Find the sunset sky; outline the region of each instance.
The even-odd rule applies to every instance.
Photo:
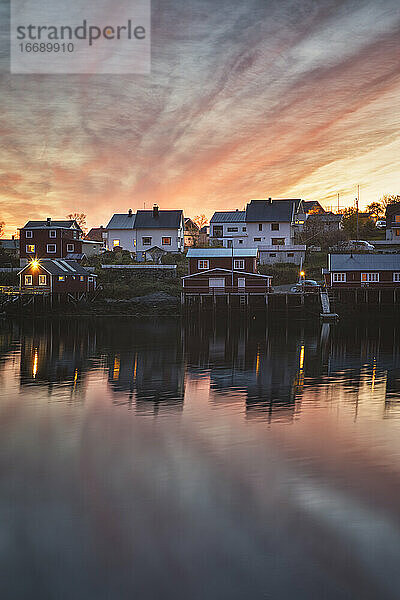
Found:
[[[320,200],[326,207],[336,204],[339,191],[342,205],[352,205],[359,183],[361,206],[379,198],[384,193],[400,193],[400,0],[349,1],[345,0],[152,0],[152,75],[9,75],[8,2],[1,0],[0,219],[6,222],[6,233],[11,234],[29,218],[63,217],[70,212],[87,212],[89,226],[106,225],[112,213],[158,205],[162,208],[183,208],[187,217],[203,213],[210,217],[215,210],[242,208],[251,198],[294,197]]]

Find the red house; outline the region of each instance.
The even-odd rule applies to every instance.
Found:
[[[93,292],[96,288],[96,275],[89,272],[78,263],[74,261],[60,259],[56,260],[46,259],[40,260],[33,260],[23,267],[19,273],[20,281],[20,290],[27,293],[47,293],[64,295],[69,294],[76,296],[88,292]]]
[[[265,295],[271,291],[272,276],[262,275],[255,273],[249,273],[242,271],[233,271],[228,269],[216,268],[191,274],[182,278],[183,286],[183,298],[192,295],[200,296],[207,295]]]
[[[189,261],[189,275],[206,271],[213,269],[222,269],[238,271],[249,273],[257,273],[257,269],[258,249],[216,248],[189,248],[187,254]]]
[[[376,289],[383,288],[391,288],[400,287],[400,254],[328,254],[328,268],[323,270],[326,286],[338,289],[368,287]]]
[[[20,229],[20,265],[23,266],[29,261],[33,259],[52,259],[65,258],[68,254],[82,255],[82,231],[75,220],[55,221],[48,217],[46,221],[28,221],[24,227]]]

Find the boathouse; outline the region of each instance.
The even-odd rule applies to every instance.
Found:
[[[52,294],[79,296],[83,293],[92,292],[96,289],[96,276],[85,269],[76,261],[60,259],[43,259],[30,261],[19,273],[20,281],[20,291],[24,293],[41,294]]]
[[[375,288],[393,288],[400,287],[400,254],[328,254],[328,268],[323,270],[324,279],[327,286],[336,289],[368,287]]]
[[[258,248],[248,249],[226,248],[188,248],[187,257],[189,261],[189,275],[205,272],[214,269],[218,269],[245,272],[249,274],[257,273]]]
[[[219,268],[212,269],[188,275],[182,278],[184,298],[189,296],[242,295],[246,296],[253,295],[265,295],[271,291],[271,287],[272,277],[271,276]]]

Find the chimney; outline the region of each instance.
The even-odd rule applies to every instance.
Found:
[[[158,218],[159,214],[159,209],[158,205],[155,204],[153,207],[153,218]]]
[[[51,225],[51,218],[48,217],[47,220],[47,226],[50,227]]]
[[[133,215],[132,210],[133,209],[129,209],[128,212],[128,216],[131,217],[132,217],[132,213]]]
[[[270,196],[267,201],[267,202],[269,205],[272,204],[272,199]]]

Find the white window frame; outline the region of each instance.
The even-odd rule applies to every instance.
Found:
[[[169,236],[163,236],[161,242],[162,240],[162,245],[171,246],[172,244],[172,238]],[[179,238],[177,238],[177,242],[179,245]],[[169,240],[169,242],[165,242],[165,240]]]
[[[24,285],[31,286],[33,285],[33,276],[31,275],[24,275]]]
[[[74,252],[74,244],[72,243],[67,243],[67,252]]]
[[[26,230],[25,235],[25,236],[28,240],[29,237],[29,239],[33,238],[33,231],[29,230]]]
[[[332,283],[346,283],[346,272],[335,272],[333,273],[332,274]]]
[[[120,239],[114,239],[113,242],[113,247],[120,247]]]
[[[35,253],[35,244],[27,244],[26,247],[26,253],[33,254]],[[27,248],[32,247],[33,247],[33,250],[30,250]]]
[[[245,263],[244,259],[234,259],[234,269],[244,269],[245,265],[243,264]]]
[[[47,244],[46,247],[47,253],[55,253],[57,252],[57,248],[56,244]],[[50,250],[50,246],[53,246],[54,248],[54,250]]]
[[[56,234],[57,233],[56,230],[49,230],[49,237],[54,239],[55,238],[57,237]]]
[[[361,283],[378,283],[380,278],[379,277],[379,272],[362,272],[361,275]]]
[[[39,286],[46,286],[47,284],[47,276],[44,274],[39,274],[38,277],[38,282]]]
[[[94,277],[93,276],[89,276],[88,278],[88,282],[93,282],[94,281]]]
[[[246,278],[244,277],[240,278],[238,278],[238,288],[245,288],[246,286]]]
[[[393,282],[400,283],[400,272],[394,272],[393,275]]]
[[[198,269],[201,270],[208,270],[209,268],[209,260],[207,259],[202,259],[198,260]]]
[[[145,246],[151,246],[152,244],[152,237],[148,236],[143,236],[142,239],[142,245]],[[145,240],[150,240],[150,241],[145,243],[144,239]]]
[[[62,282],[66,280],[65,276],[63,275],[59,275],[58,278],[58,282]]]
[[[209,278],[209,288],[214,289],[220,289],[225,288],[225,278]]]

